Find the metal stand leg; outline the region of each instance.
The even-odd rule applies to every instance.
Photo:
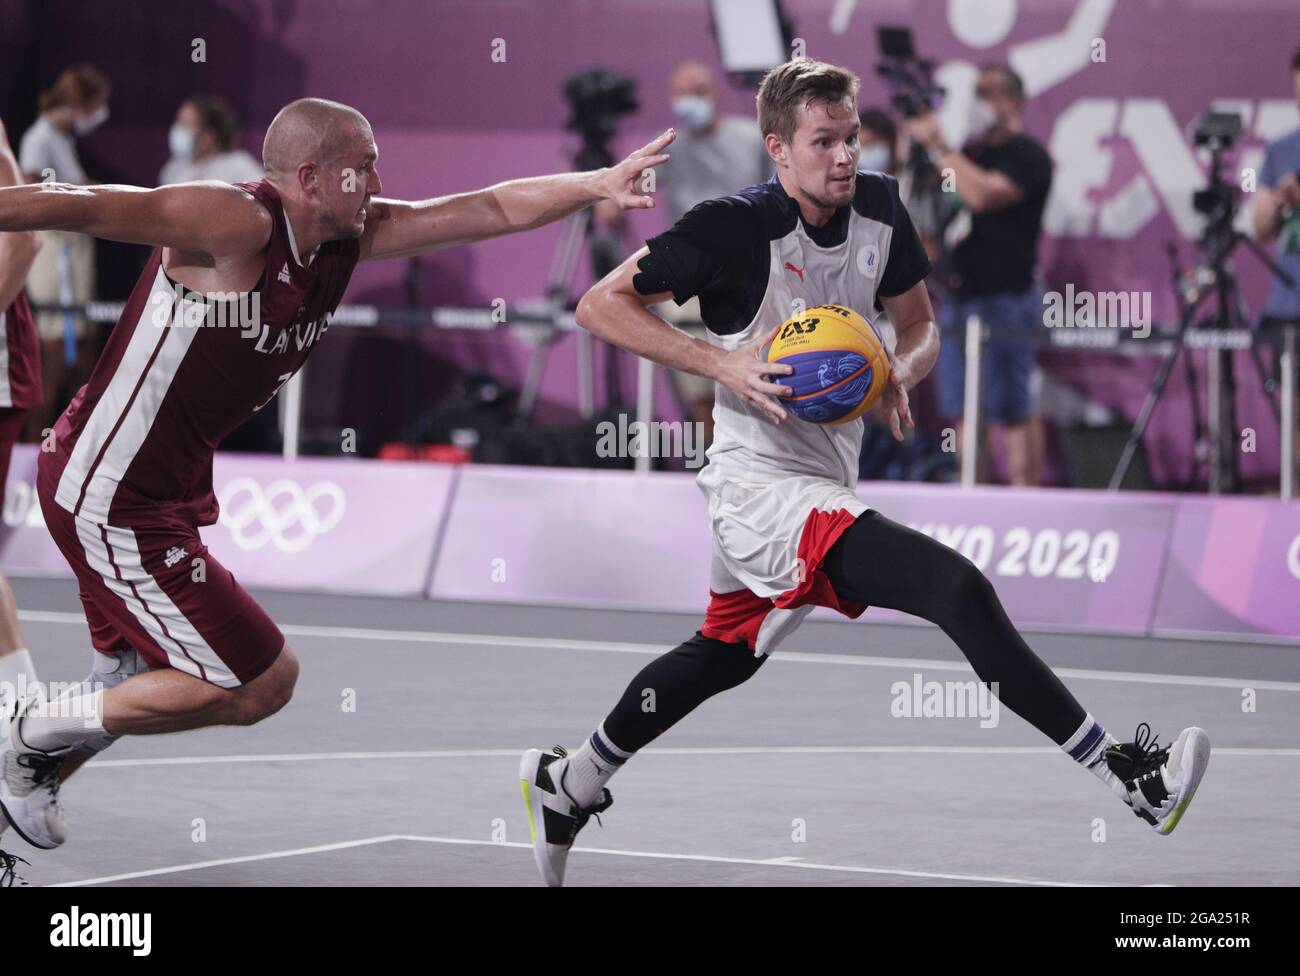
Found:
[[[1284,330],[1280,367],[1281,371],[1280,416],[1281,440],[1281,481],[1280,494],[1282,499],[1289,501],[1294,498],[1295,486],[1295,440],[1296,418],[1295,414],[1297,351],[1297,326],[1287,325]]]
[[[982,324],[977,316],[970,315],[966,323],[965,346],[965,378],[960,483],[963,487],[973,487],[977,482],[980,415],[981,390],[980,386],[983,331]]]
[[[638,356],[637,365],[636,420],[643,425],[639,428],[644,433],[643,448],[638,454],[635,460],[635,470],[639,472],[647,472],[651,470],[651,423],[653,415],[653,390],[655,363],[647,358]]]
[[[302,396],[302,388],[305,368],[302,368],[286,382],[280,402],[280,416],[284,461],[296,461],[299,455],[301,434]]]

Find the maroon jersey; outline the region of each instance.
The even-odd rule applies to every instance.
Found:
[[[212,457],[220,441],[272,400],[325,334],[360,255],[357,239],[328,242],[304,266],[277,191],[266,181],[236,184],[254,195],[274,218],[261,279],[255,292],[207,298],[173,282],[162,267],[161,248],[154,249],[90,378],[55,424],[55,452],[43,455],[41,467],[58,477],[54,501],[79,517],[112,525],[186,524],[196,526],[215,524],[219,511],[212,487]]]
[[[0,311],[0,408],[29,408],[42,405],[43,391],[39,341],[31,308],[25,293],[20,290],[13,303],[6,310]]]

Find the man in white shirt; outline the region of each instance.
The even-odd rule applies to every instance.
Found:
[[[160,173],[159,186],[201,180],[217,180],[228,183],[257,181],[263,177],[263,167],[247,152],[238,147],[238,126],[236,118],[228,103],[218,96],[199,95],[190,98],[181,104],[169,133],[169,147],[171,156]]]
[[[108,120],[111,86],[107,75],[90,64],[76,64],[64,69],[49,88],[39,94],[39,117],[20,139],[18,164],[26,180],[84,185],[93,183],[80,161],[76,143]],[[41,346],[43,402],[32,408],[27,424],[29,438],[41,439],[60,411],[89,376],[97,350],[98,331],[82,313],[38,312],[35,319]],[[97,298],[94,239],[61,230],[44,230],[38,235],[41,245],[26,281],[27,294],[32,304],[77,306]]]

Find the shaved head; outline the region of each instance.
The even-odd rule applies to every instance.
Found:
[[[377,169],[378,150],[369,121],[356,109],[337,102],[315,98],[302,98],[283,107],[269,125],[264,139],[263,160],[267,178],[298,221],[312,226],[309,236],[324,241],[360,237],[364,230],[370,198],[383,192]]]
[[[267,129],[263,147],[263,162],[267,175],[273,182],[287,178],[304,162],[327,166],[341,158],[356,145],[358,138],[373,139],[369,122],[359,111],[342,103],[316,98],[303,98],[290,103],[279,111]]]

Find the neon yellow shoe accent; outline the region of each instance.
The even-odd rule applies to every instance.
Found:
[[[530,839],[535,845],[537,838],[537,833],[531,803],[530,784],[526,779],[520,779],[521,791],[527,810],[530,829]]]

